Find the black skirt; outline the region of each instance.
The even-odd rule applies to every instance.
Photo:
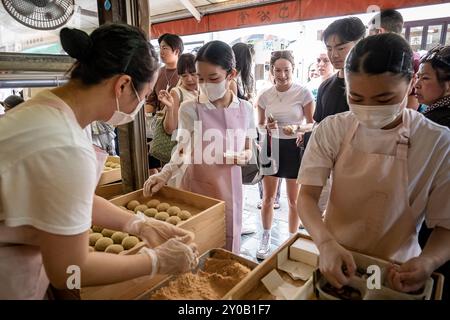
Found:
[[[296,139],[280,139],[272,138],[271,146],[270,151],[270,155],[276,164],[278,171],[271,176],[280,178],[293,179],[297,179],[298,174],[300,166],[302,154],[302,149],[296,145]],[[275,147],[278,143],[278,153]]]

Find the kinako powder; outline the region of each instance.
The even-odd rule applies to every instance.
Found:
[[[247,267],[232,259],[222,259],[216,254],[213,258],[206,258],[204,270],[199,270],[196,274],[190,273],[176,276],[174,280],[170,281],[168,285],[159,289],[152,294],[150,299],[157,300],[216,300],[220,299],[247,275],[251,270]]]

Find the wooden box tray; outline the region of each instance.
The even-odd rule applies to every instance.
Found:
[[[123,187],[122,182],[118,182],[116,183],[112,183],[104,185],[98,185],[95,191],[95,194],[107,200],[110,200],[116,197],[123,195]]]
[[[225,202],[186,191],[166,186],[152,197],[144,197],[142,189],[113,199],[109,202],[119,206],[125,206],[130,200],[137,200],[142,203],[147,202],[152,199],[157,199],[163,202],[167,202],[171,205],[180,207],[181,209],[190,211],[193,217],[176,225],[182,228],[194,232],[195,236],[195,242],[201,255],[211,249],[223,247],[226,241],[225,216]],[[134,299],[148,290],[166,278],[167,277],[158,275],[153,278],[146,276],[106,286],[86,287],[81,289],[81,299],[111,299],[115,300],[120,299]],[[139,244],[135,247],[127,251],[127,254],[135,254],[142,248],[143,244]]]
[[[119,181],[122,179],[121,176],[121,168],[116,168],[111,170],[105,171],[102,172],[98,185],[99,186]],[[106,162],[112,162],[120,164],[120,157],[114,156],[108,156]]]

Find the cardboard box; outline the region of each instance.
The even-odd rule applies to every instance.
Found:
[[[314,243],[310,240],[302,238],[298,238],[289,248],[289,259],[296,261],[303,262],[314,267],[317,267],[319,262],[319,253],[318,249]]]
[[[165,186],[159,192],[152,197],[144,198],[142,189],[110,200],[111,203],[120,206],[125,206],[130,200],[137,200],[142,203],[147,202],[152,199],[156,199],[187,210],[194,214],[191,218],[178,224],[179,227],[194,232],[195,236],[195,242],[201,255],[212,248],[220,248],[224,246],[226,240],[225,231],[225,205],[224,201],[218,200],[178,189]],[[134,299],[150,289],[168,276],[157,276],[153,278],[146,276],[110,285],[93,287],[86,287],[81,289],[81,299]],[[142,246],[138,246],[129,250],[128,254],[133,254],[139,251]]]
[[[297,234],[286,241],[268,258],[257,267],[242,281],[229,292],[225,298],[232,300],[272,300],[278,298],[270,293],[262,281],[265,278],[270,280],[279,281],[279,277],[274,272],[275,270],[284,281],[285,285],[291,292],[295,292],[296,299],[307,300],[316,300],[321,297],[315,285],[324,278],[318,278],[317,270],[312,277],[306,281],[300,280],[293,280],[288,273],[278,269],[278,260],[282,258],[280,254],[290,247],[299,239],[303,241],[312,241],[309,236],[301,234]],[[378,295],[370,294],[364,294],[364,298],[369,299],[403,299],[407,298],[416,299],[422,299],[424,295],[417,295],[405,296],[392,290],[385,290]],[[432,273],[432,286],[430,296],[430,300],[440,300],[442,296],[444,278],[441,274]],[[386,261],[370,257],[356,253],[354,253],[356,263],[359,264],[378,262],[383,262],[383,265],[389,264]],[[425,291],[429,293],[430,287],[430,281],[425,287]],[[356,285],[360,286],[361,282]]]

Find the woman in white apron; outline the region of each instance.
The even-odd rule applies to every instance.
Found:
[[[185,272],[193,266],[196,260],[195,247],[190,243],[192,235],[183,230],[128,213],[93,194],[107,154],[94,150],[83,129],[92,121],[99,120],[118,125],[131,122],[145,101],[145,95],[152,91],[157,65],[157,58],[144,33],[135,27],[111,24],[96,29],[90,36],[80,30],[63,28],[61,33],[62,46],[76,61],[68,84],[50,91],[44,91],[8,113],[2,120],[0,133],[0,299],[43,299],[49,282],[57,289],[77,289],[81,286],[99,285],[117,282],[149,274]],[[122,230],[142,237],[152,249],[143,250],[143,254],[124,256],[95,252],[89,253],[88,246],[89,230],[92,224],[115,230]]]
[[[450,258],[450,161],[450,133],[448,129],[434,124],[415,111],[406,108],[407,99],[413,84],[412,52],[407,42],[399,36],[392,33],[369,37],[359,42],[347,57],[345,69],[350,111],[327,118],[314,131],[301,165],[298,181],[301,186],[299,201],[300,216],[320,252],[320,268],[332,285],[340,287],[348,283],[356,268],[353,258],[347,249],[401,263],[388,271],[388,280],[394,289],[407,292],[419,289],[432,272]],[[325,220],[322,221],[317,201],[323,186],[331,171],[333,182]],[[419,247],[417,236],[421,224],[424,219],[429,227],[433,227],[434,231],[423,251]]]
[[[201,92],[199,98],[194,101],[187,101],[181,105],[178,124],[179,150],[173,154],[171,162],[165,166],[161,172],[150,177],[144,185],[144,195],[155,193],[173,176],[177,175],[180,167],[184,164],[188,164],[181,183],[181,188],[225,201],[226,207],[226,249],[236,253],[240,253],[240,239],[242,223],[242,182],[241,169],[237,164],[247,162],[251,157],[249,130],[255,128],[251,103],[238,99],[229,89],[229,83],[236,74],[235,67],[235,60],[232,50],[226,43],[219,41],[212,41],[203,46],[199,51],[196,58],[196,66]],[[180,152],[184,155],[181,159]]]

